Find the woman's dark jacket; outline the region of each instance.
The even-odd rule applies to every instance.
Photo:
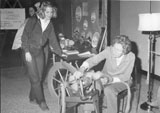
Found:
[[[22,48],[23,48],[25,52],[30,52],[32,54],[37,54],[39,50],[45,46],[48,41],[49,41],[49,45],[54,53],[59,54],[57,55],[61,55],[61,50],[55,34],[54,28],[52,22],[50,22],[45,30],[45,31],[42,32],[41,24],[39,19],[36,17],[31,17],[28,21],[24,29],[22,37]]]

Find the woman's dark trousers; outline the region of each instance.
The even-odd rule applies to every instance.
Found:
[[[28,70],[28,74],[30,81],[31,85],[30,96],[29,94],[30,101],[36,100],[39,105],[41,102],[45,102],[44,94],[42,84],[42,77],[44,66],[43,68],[44,64],[44,54],[42,49],[41,52],[37,55],[32,55],[31,53],[32,59],[30,62],[26,61],[26,63]]]

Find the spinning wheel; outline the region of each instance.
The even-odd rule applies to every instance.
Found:
[[[57,97],[59,100],[60,113],[65,113],[66,106],[65,99],[66,96],[70,96],[69,90],[67,89],[68,83],[68,79],[69,75],[73,74],[76,70],[76,68],[75,68],[71,65],[65,62],[56,62],[58,63],[54,63],[56,64],[50,69],[48,77],[48,85],[49,91],[52,97],[53,98]]]
[[[50,69],[48,77],[48,85],[49,91],[52,97],[53,98],[57,97],[59,101],[59,108],[60,112],[58,113],[66,113],[66,105],[68,108],[68,103],[72,103],[69,106],[77,105],[79,103],[92,103],[94,107],[95,112],[98,113],[99,113],[99,108],[98,102],[99,104],[98,95],[98,91],[95,90],[92,94],[92,96],[84,96],[84,94],[82,93],[75,95],[76,94],[72,92],[72,88],[70,87],[70,83],[73,81],[69,81],[69,77],[76,71],[77,71],[77,69],[71,65],[65,62],[58,62]],[[83,92],[83,88],[85,87],[81,86],[82,85],[81,83],[80,87],[81,92]],[[92,97],[93,98],[88,98],[88,97]],[[82,82],[78,82],[80,83]]]

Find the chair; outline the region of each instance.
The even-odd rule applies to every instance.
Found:
[[[135,113],[137,112],[139,102],[140,90],[140,84],[139,80],[141,79],[138,78],[139,76],[138,70],[137,61],[135,61],[135,64],[131,75],[133,79],[133,82],[131,86],[130,85],[131,93],[131,94],[134,94],[135,92],[136,96],[135,94],[136,98],[136,110],[135,108],[136,112]],[[118,94],[117,99],[117,104],[118,112],[116,113],[125,113],[126,103],[127,97],[126,99],[127,95],[127,89],[122,91]],[[133,100],[133,95],[131,96],[131,100]]]

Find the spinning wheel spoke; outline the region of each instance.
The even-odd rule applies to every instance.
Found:
[[[65,88],[66,91],[68,96],[70,96],[70,94],[67,88]]]
[[[69,74],[69,71],[67,70],[65,78],[65,80],[66,82]]]
[[[60,87],[58,87],[53,90],[58,91],[60,90]]]
[[[62,82],[53,77],[53,79],[59,83],[60,83]]]
[[[63,83],[64,81],[64,80],[60,71],[59,69],[58,71],[59,75],[62,81]]]

